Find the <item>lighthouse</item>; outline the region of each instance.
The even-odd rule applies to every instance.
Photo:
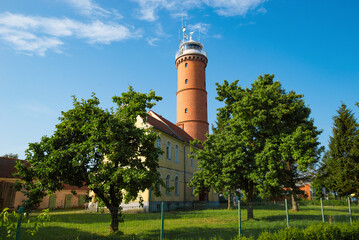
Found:
[[[203,45],[199,42],[193,40],[193,32],[190,33],[189,38],[186,32],[186,28],[183,26],[183,38],[176,54],[175,61],[177,72],[177,85],[178,83],[177,92],[177,121],[176,125],[181,128],[192,137],[198,139],[203,142],[206,138],[205,135],[209,129],[207,109],[206,73],[205,73],[208,60],[207,58],[207,54],[203,49]]]

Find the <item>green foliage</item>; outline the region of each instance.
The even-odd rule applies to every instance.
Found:
[[[337,226],[328,224],[314,224],[304,229],[300,229],[295,227],[286,228],[274,233],[271,233],[267,231],[262,232],[260,236],[256,240],[295,240],[299,239],[306,240],[357,240],[359,235],[359,223],[355,223],[351,226],[346,224],[342,224]]]
[[[14,211],[10,211],[10,208],[4,208],[0,214],[0,237],[8,238],[13,239],[16,233],[17,226],[17,222],[20,220],[22,222],[22,226],[26,228],[26,234],[33,236],[38,232],[39,228],[45,226],[46,222],[50,222],[50,217],[48,213],[48,209],[43,210],[41,214],[40,214],[35,217],[30,217],[28,213],[21,214]],[[5,229],[6,232],[2,232],[1,229]],[[32,225],[30,228],[30,223]]]
[[[25,207],[38,206],[44,196],[62,189],[65,184],[79,187],[86,186],[96,194],[112,213],[111,230],[117,231],[119,222],[123,221],[119,206],[122,201],[128,202],[137,198],[140,192],[150,188],[155,194],[159,195],[158,184],[164,185],[157,170],[158,166],[158,155],[162,152],[154,145],[157,135],[152,128],[137,128],[136,123],[139,115],[146,122],[147,109],[155,106],[153,102],[161,99],[152,91],[148,94],[135,92],[131,86],[129,92],[113,97],[113,101],[118,107],[114,110],[101,109],[99,99],[93,94],[91,99],[79,101],[73,96],[73,108],[63,113],[53,135],[42,137],[40,142],[30,143],[26,153],[26,159],[30,167],[19,162],[17,166],[18,172],[16,176],[22,179],[16,185],[17,190],[22,190],[28,199],[24,203]]]
[[[339,226],[341,233],[341,239],[346,240],[357,240],[359,235],[359,222],[354,222],[352,226],[345,224],[339,225]]]
[[[359,126],[355,117],[351,110],[348,109],[343,103],[337,111],[337,115],[333,117],[334,122],[333,125],[333,136],[330,137],[329,146],[329,150],[324,154],[320,168],[319,168],[315,182],[317,186],[325,187],[341,196],[346,196],[352,193],[359,193]]]
[[[341,234],[340,229],[338,226],[326,224],[320,224],[316,225],[312,225],[305,229],[305,238],[303,239],[312,240],[336,240],[341,239]]]
[[[17,159],[18,159],[18,154],[8,153],[10,154],[5,154],[0,157],[10,158]]]
[[[348,202],[344,200],[323,200],[323,206],[348,206]],[[299,203],[301,205],[315,205],[320,206],[321,204],[320,200],[300,200]]]
[[[267,231],[265,231],[261,233],[257,239],[258,240],[277,240],[275,237],[275,235]]]
[[[304,232],[298,228],[294,227],[289,227],[291,228],[286,228],[279,231],[275,234],[273,239],[276,240],[293,240],[304,239]]]
[[[257,193],[261,198],[266,198],[272,195],[279,195],[283,186],[289,189],[296,190],[296,183],[303,172],[305,172],[315,164],[322,149],[319,146],[318,138],[320,131],[314,125],[313,120],[309,118],[310,110],[304,103],[303,96],[292,92],[286,93],[278,81],[273,81],[274,75],[259,76],[249,89],[238,86],[238,80],[230,84],[226,81],[221,85],[217,83],[217,100],[224,102],[225,106],[218,109],[217,118],[217,126],[213,134],[207,136],[207,140],[203,144],[203,149],[196,151],[193,156],[199,160],[199,167],[200,171],[196,172],[191,185],[195,186],[195,193],[199,194],[204,189],[214,188],[216,192],[227,194],[238,189],[245,195],[248,203],[252,203]],[[248,211],[248,219],[253,218],[253,212]],[[193,145],[200,144],[197,140]]]

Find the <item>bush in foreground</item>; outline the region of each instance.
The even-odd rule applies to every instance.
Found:
[[[298,239],[307,240],[359,240],[359,222],[355,222],[352,226],[345,224],[340,225],[320,224],[314,224],[304,229],[300,229],[295,227],[286,228],[274,233],[271,233],[267,231],[261,233],[257,240],[294,240]]]

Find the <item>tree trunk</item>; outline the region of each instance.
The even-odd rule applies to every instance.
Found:
[[[231,204],[231,194],[228,194],[228,204],[227,209],[230,210],[232,209]]]
[[[119,209],[115,207],[111,207],[113,208],[110,208],[111,216],[111,231],[113,232],[117,232],[118,230],[119,221],[118,218],[118,211]]]
[[[249,189],[246,193],[247,203],[247,220],[249,220],[254,219],[253,208],[253,204],[254,198],[253,193],[254,195],[254,190],[252,184],[251,186],[250,184]]]
[[[298,212],[299,210],[298,205],[296,201],[295,193],[292,192],[291,195],[292,207],[292,211],[294,211]]]

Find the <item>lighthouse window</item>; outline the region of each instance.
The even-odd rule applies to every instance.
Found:
[[[188,63],[185,63],[185,67],[189,66],[188,65]]]
[[[188,79],[185,79],[185,84],[189,83],[188,82]]]
[[[189,112],[188,111],[187,107],[185,110],[185,113]]]

